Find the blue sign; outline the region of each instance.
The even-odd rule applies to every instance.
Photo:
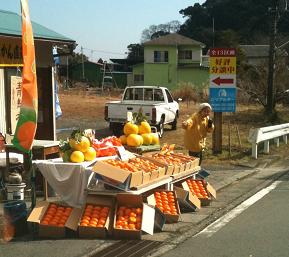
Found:
[[[235,112],[236,110],[236,88],[211,88],[209,89],[210,95],[209,100],[214,112]]]

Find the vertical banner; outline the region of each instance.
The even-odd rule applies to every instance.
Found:
[[[21,104],[22,96],[22,77],[15,76],[11,76],[11,103],[10,107],[11,111],[11,131],[13,135],[15,132],[16,126],[19,119],[20,113]]]
[[[31,153],[31,150],[37,127],[38,101],[37,83],[36,70],[35,55],[34,40],[31,21],[30,18],[29,9],[27,0],[21,0],[22,12],[22,47],[23,61],[22,84],[22,98],[19,119],[17,123],[16,130],[12,142],[15,147],[22,151],[26,153]]]
[[[56,119],[60,118],[62,115],[62,111],[60,106],[59,95],[58,97],[59,86],[58,79],[59,75],[59,71],[58,67],[60,63],[60,59],[57,52],[57,47],[53,47],[54,66],[54,73],[53,71],[54,77],[54,81],[55,103],[55,111]]]

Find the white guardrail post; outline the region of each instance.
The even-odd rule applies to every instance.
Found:
[[[265,127],[261,128],[250,129],[249,134],[248,140],[252,145],[252,157],[256,159],[257,159],[258,153],[258,143],[263,142],[264,142],[264,153],[269,153],[269,149],[270,139],[274,139],[275,144],[276,143],[277,147],[279,147],[280,137],[282,137],[285,144],[287,144],[287,134],[289,134],[289,123],[285,123],[285,124],[278,125]]]

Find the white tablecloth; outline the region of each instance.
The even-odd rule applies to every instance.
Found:
[[[79,207],[85,203],[85,190],[90,181],[94,174],[94,173],[87,167],[93,163],[89,162],[85,162],[80,164],[72,163],[63,163],[61,159],[55,159],[51,160],[39,160],[34,162],[51,187],[62,199],[64,201],[71,206],[75,207]]]
[[[24,163],[23,162],[23,156],[22,154],[14,153],[10,152],[9,155],[10,164]],[[0,152],[0,167],[6,167],[6,152]]]

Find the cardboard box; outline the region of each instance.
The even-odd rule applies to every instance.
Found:
[[[142,171],[132,172],[124,170],[101,161],[99,161],[94,165],[92,169],[97,175],[96,177],[104,182],[109,184],[122,190],[128,190],[133,187],[140,185],[143,183],[143,173]]]
[[[169,192],[173,192],[175,200],[175,204],[177,209],[177,215],[164,213],[165,219],[166,219],[165,222],[168,223],[175,223],[179,221],[180,213],[179,205],[178,202],[177,197],[175,191],[170,191],[158,189],[153,191],[156,192],[163,192],[161,191]],[[156,206],[156,201],[154,193],[147,197],[147,201],[149,205],[155,206],[156,210],[157,209],[159,208]]]
[[[206,206],[210,205],[211,201],[214,199],[216,199],[216,190],[204,179],[192,179],[195,181],[202,181],[204,187],[208,195],[208,198],[203,198],[199,197],[199,198],[201,202],[201,206]],[[186,181],[182,183],[183,187],[185,185],[188,187],[187,183]]]
[[[143,172],[143,179],[142,184],[145,184],[150,182],[152,178],[152,173],[150,172]]]
[[[147,160],[153,163],[157,166],[160,167],[156,170],[152,170],[151,173],[152,173],[151,176],[151,180],[155,180],[156,178],[163,177],[166,173],[166,165],[163,164],[159,162],[152,158],[149,158],[145,156],[139,156],[137,157],[142,158],[142,159]]]
[[[165,174],[163,175],[171,175],[173,174],[175,170],[175,166],[173,165],[167,164],[160,160],[158,160],[154,158],[153,158],[151,154],[150,154],[143,156],[149,160],[153,161],[158,165],[161,167],[163,167],[165,170]],[[176,172],[179,172],[179,170],[180,169],[176,168]],[[163,173],[162,171],[161,175]]]
[[[112,231],[112,226],[113,222],[114,212],[115,199],[112,197],[108,197],[93,195],[88,195],[86,201],[86,203],[82,209],[82,210],[78,218],[78,234],[80,238],[106,238]],[[80,221],[83,215],[85,209],[88,204],[90,204],[96,206],[107,207],[109,208],[109,212],[105,223],[103,227],[102,227],[80,226]]]
[[[116,197],[116,204],[114,217],[113,228],[113,236],[118,239],[141,239],[142,233],[143,232],[145,232],[151,235],[153,235],[154,227],[154,222],[152,222],[155,218],[155,209],[150,206],[147,204],[143,203],[143,199],[141,195],[123,194],[117,194]],[[116,228],[117,213],[119,205],[120,206],[124,206],[130,208],[142,208],[142,213],[141,228],[140,230],[136,230],[122,229]]]
[[[154,228],[154,232],[158,232],[163,231],[164,226],[166,222],[166,218],[164,213],[159,209],[154,207],[155,209],[155,213]]]
[[[181,186],[183,187],[174,186],[174,189],[176,193],[179,204],[179,205],[183,211],[196,211],[196,210],[201,208],[201,202],[198,197],[191,192],[186,182],[182,182]]]
[[[185,166],[184,171],[191,169],[197,166],[199,166],[199,158],[192,157],[187,155],[185,155],[181,153],[171,153],[171,155],[177,158],[182,161],[182,162]]]
[[[69,207],[64,204],[60,203],[44,201],[40,201],[42,202],[38,202],[30,214],[27,220],[29,222],[30,222],[34,223],[38,225],[38,233],[39,237],[52,238],[64,238],[69,231],[66,230],[68,230],[77,231],[78,223],[78,217],[81,211],[81,209],[77,208],[72,208],[72,211],[65,224],[64,227],[62,227],[47,225],[40,224],[41,221],[46,213],[46,212],[48,208],[51,203],[54,203],[58,205]]]

